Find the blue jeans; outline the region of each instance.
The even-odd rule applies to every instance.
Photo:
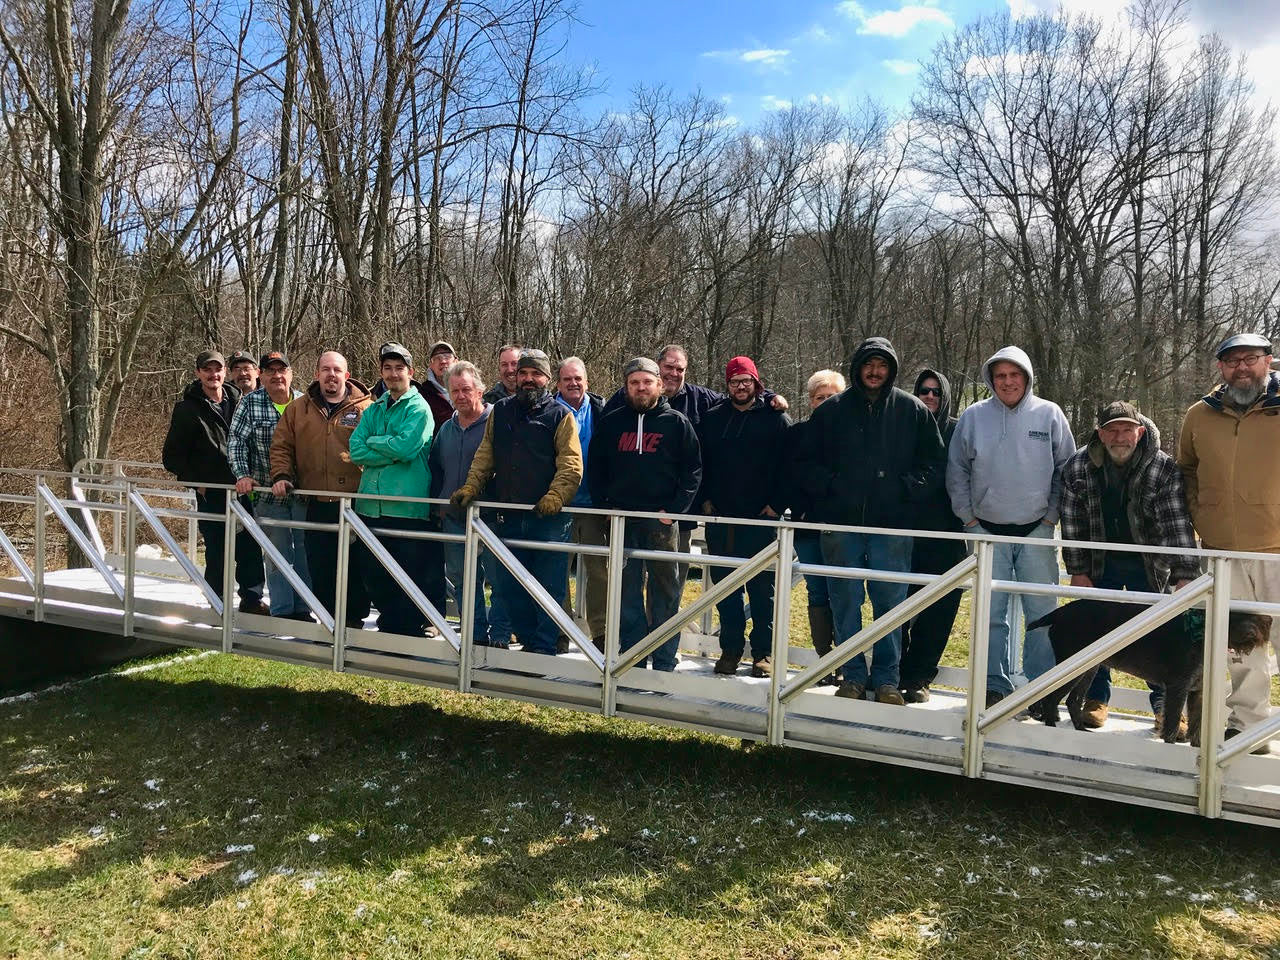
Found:
[[[456,543],[444,543],[445,570],[449,593],[460,611],[463,598],[463,571],[465,556],[465,545]],[[486,578],[485,562],[477,562],[475,576],[474,619],[474,642],[484,646],[488,643],[489,623],[486,611],[484,588]],[[447,534],[464,534],[466,529],[465,521],[452,517],[446,511],[442,518],[442,531]],[[488,559],[486,554],[480,560]]]
[[[267,537],[306,585],[311,586],[305,543],[305,531],[301,529],[275,526],[262,526]],[[297,596],[286,578],[270,561],[266,559],[268,597],[271,614],[275,616],[308,615],[310,611],[301,597]],[[306,505],[296,497],[283,504],[256,502],[254,513],[259,518],[283,521],[306,521]]]
[[[794,538],[794,548],[799,562],[803,564],[823,564],[820,532],[812,530],[796,530]],[[828,578],[816,575],[804,574],[806,584],[809,608],[830,606]]]
[[[624,651],[637,644],[654,628],[664,623],[677,613],[681,596],[681,586],[677,562],[672,561],[628,559],[624,562],[621,587],[620,649]],[[674,551],[678,548],[680,532],[676,524],[666,525],[655,519],[629,519],[625,522],[624,547],[632,549]],[[669,672],[675,670],[679,640],[679,630],[654,650],[652,656],[654,670]],[[644,668],[650,658],[646,657],[635,665]],[[648,602],[644,596],[647,586]]]
[[[1060,578],[1056,548],[1034,545],[1032,541],[1052,538],[1053,527],[1041,523],[1019,543],[993,543],[993,578],[1024,583],[1058,584]],[[1013,667],[1016,657],[1009,620],[1009,593],[993,590],[990,603],[987,689],[1006,696],[1013,692]],[[1027,632],[1024,643],[1023,672],[1028,681],[1034,679],[1056,665],[1056,659],[1049,641],[1047,627]],[[1051,613],[1058,605],[1057,597],[1022,594],[1021,601],[1025,624]],[[975,533],[989,533],[978,524],[968,529]]]
[[[822,556],[825,563],[832,566],[859,567],[898,572],[909,572],[912,552],[912,538],[904,536],[822,532],[821,537]],[[837,646],[862,630],[862,606],[865,594],[870,596],[874,616],[879,617],[905,599],[909,585],[902,583],[832,577],[827,581],[835,625]],[[886,684],[898,687],[901,646],[900,630],[894,630],[875,643],[872,649],[871,686],[875,688]],[[842,667],[843,682],[867,686],[868,677],[865,657],[859,654]]]
[[[520,582],[501,562],[494,558],[492,571],[495,597],[500,597],[510,625],[520,637],[525,652],[555,655],[560,629],[545,611],[535,602]],[[568,542],[572,518],[563,514],[546,517],[523,511],[513,512],[502,515],[494,530],[500,538],[548,542]],[[566,587],[568,553],[512,547],[512,553],[533,578],[547,591],[558,606],[563,604]],[[501,643],[502,634],[492,635],[495,619],[490,617],[491,635],[496,643]]]

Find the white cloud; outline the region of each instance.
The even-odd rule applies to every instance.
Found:
[[[761,107],[765,110],[786,110],[792,108],[792,101],[779,98],[773,95],[766,95],[761,98]]]
[[[901,38],[920,25],[931,24],[947,28],[954,27],[954,22],[949,14],[935,6],[927,4],[904,3],[896,10],[869,12],[856,0],[845,0],[837,5],[837,10],[859,24],[858,32],[862,34]]]
[[[917,72],[919,68],[918,62],[898,59],[887,59],[882,61],[882,65],[894,74],[901,76],[905,76],[913,74]]]
[[[810,104],[814,104],[831,105],[835,103],[834,99],[829,95],[824,93],[820,95],[815,93],[810,93],[806,98],[806,102]]]
[[[744,63],[756,63],[773,66],[781,64],[790,53],[790,49],[778,49],[765,48],[741,52],[739,59]]]

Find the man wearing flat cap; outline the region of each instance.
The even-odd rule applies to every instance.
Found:
[[[1090,542],[1195,548],[1195,537],[1187,507],[1183,479],[1173,458],[1161,450],[1159,430],[1129,402],[1116,400],[1099,407],[1094,434],[1063,466],[1060,522],[1064,539]],[[1062,556],[1073,586],[1160,593],[1183,586],[1199,575],[1198,562],[1194,557],[1063,547]],[[1099,728],[1106,719],[1111,690],[1109,670],[1102,666],[1087,692],[1084,707],[1086,727]],[[1160,731],[1164,690],[1152,687],[1151,704]]]
[[[1271,371],[1272,348],[1268,338],[1247,332],[1226,338],[1215,351],[1221,383],[1188,409],[1178,441],[1177,463],[1183,474],[1192,521],[1204,548],[1280,554],[1280,376]],[[1226,736],[1230,738],[1246,727],[1266,719],[1270,712],[1269,652],[1264,644],[1248,654],[1227,653],[1231,681]],[[1231,585],[1233,598],[1269,602],[1280,601],[1280,561],[1231,560]],[[1280,652],[1280,618],[1275,618],[1270,633],[1271,645]]]
[[[542,350],[524,350],[518,358],[515,393],[495,404],[465,483],[452,494],[451,504],[458,508],[473,502],[492,480],[494,499],[514,505],[533,505],[533,510],[514,509],[500,513],[496,529],[502,539],[566,542],[569,538],[570,518],[560,512],[573,498],[582,479],[583,458],[575,420],[568,408],[556,401],[548,389],[552,374],[549,358]],[[555,655],[560,628],[501,563],[495,565],[495,590],[499,592],[511,623],[527,652]],[[567,553],[515,548],[515,556],[559,604],[563,603],[567,579]]]

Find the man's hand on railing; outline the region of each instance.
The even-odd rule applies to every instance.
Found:
[[[673,520],[669,518],[665,517],[659,517],[659,522],[664,525],[670,526],[673,522]],[[667,512],[664,510],[659,510],[659,513],[665,514]]]
[[[1193,582],[1191,579],[1182,579],[1175,582],[1172,588],[1175,593]]]
[[[254,485],[253,477],[241,477],[236,480],[235,488],[237,495],[246,495],[252,492]]]
[[[450,503],[453,507],[461,509],[465,508],[477,498],[477,492],[465,484],[453,493],[450,498]]]
[[[533,509],[538,516],[551,516],[559,513],[563,506],[563,502],[560,496],[554,493],[549,492],[541,497]]]
[[[289,491],[293,489],[293,483],[286,479],[282,479],[275,482],[271,487],[271,491],[274,496],[283,497],[287,495]]]
[[[1090,588],[1094,586],[1092,579],[1087,574],[1073,574],[1070,579],[1070,585],[1076,587],[1081,587]]]

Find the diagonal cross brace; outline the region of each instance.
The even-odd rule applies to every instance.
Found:
[[[193,584],[197,586],[210,604],[216,615],[221,616],[223,612],[223,604],[221,599],[208,583],[187,554],[182,550],[173,536],[163,524],[152,508],[136,490],[131,490],[128,495],[135,510],[145,521],[175,558]]]
[[[326,630],[332,633],[334,626],[334,618],[327,610],[283,556],[251,514],[242,507],[240,503],[233,499],[230,504],[240,523],[258,544],[266,556],[281,574],[286,578],[294,592],[301,596]]]
[[[348,506],[343,512],[350,529],[365,545],[419,609],[456,651],[460,651],[461,643],[456,633],[446,619],[434,606],[359,516]]]
[[[698,600],[683,610],[679,610],[665,622],[654,629],[636,644],[626,650],[613,669],[613,676],[617,678],[667,640],[672,633],[739,588],[748,580],[772,566],[778,554],[778,541],[774,540],[716,584],[709,590],[705,590]]]
[[[977,568],[977,558],[970,555],[931,583],[878,617],[852,637],[838,645],[787,683],[779,693],[779,700],[785,703],[852,658],[863,653],[866,649],[973,576]]]
[[[93,567],[102,577],[117,600],[123,602],[125,594],[123,587],[85,532],[76,524],[60,501],[44,483],[38,483],[37,488],[37,497],[45,503],[88,559]]]

